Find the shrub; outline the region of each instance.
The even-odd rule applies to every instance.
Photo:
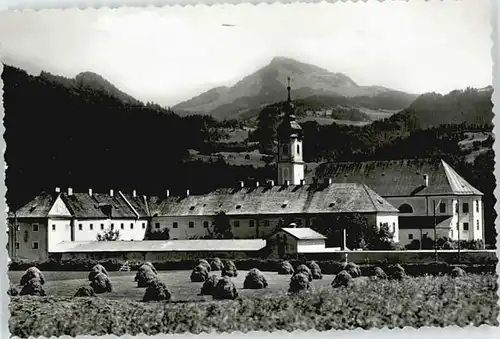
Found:
[[[217,283],[219,279],[216,275],[212,275],[206,279],[201,289],[201,295],[212,295],[213,290]]]
[[[211,266],[208,262],[207,260],[203,259],[199,259],[196,264],[195,266],[199,266],[200,265],[204,267],[205,267],[205,268],[209,273],[211,270]]]
[[[45,282],[45,280],[43,274],[38,268],[34,267],[29,267],[25,272],[21,279],[20,284],[24,285],[33,279],[38,279],[39,282],[42,286]]]
[[[379,279],[387,279],[388,277],[387,275],[382,268],[378,267],[375,267],[373,271],[374,271],[373,274],[374,272],[373,276]]]
[[[214,271],[218,271],[222,270],[224,266],[220,258],[215,258],[210,262],[211,270]]]
[[[201,265],[199,265],[195,267],[192,272],[190,278],[192,282],[204,282],[208,277],[208,272],[205,266]]]
[[[144,302],[155,301],[159,301],[170,300],[171,298],[171,294],[167,287],[165,283],[157,279],[155,280],[149,284],[145,292],[143,299]]]
[[[462,277],[466,275],[465,271],[459,267],[454,267],[451,271],[452,278],[453,277]]]
[[[352,278],[356,278],[361,276],[361,271],[358,265],[352,262],[348,262],[344,267],[344,269]]]
[[[288,292],[293,293],[297,293],[301,291],[305,291],[310,290],[311,286],[310,287],[310,282],[311,280],[309,275],[307,275],[307,272],[296,272],[291,278]]]
[[[244,289],[259,289],[266,288],[268,285],[267,281],[265,277],[261,271],[255,268],[252,268],[248,273],[246,277],[243,285]]]
[[[311,271],[306,265],[302,264],[300,265],[299,265],[295,271],[295,275],[301,273],[305,274],[308,277],[309,281],[312,281],[313,278],[312,277]]]
[[[11,283],[10,282],[9,290],[8,288],[7,294],[10,296],[15,296],[19,295],[20,291],[20,288],[17,286]]]
[[[143,268],[138,271],[135,277],[135,281],[137,282],[137,287],[141,288],[146,287],[155,280],[157,279],[157,274],[148,266],[143,265],[144,268]]]
[[[237,269],[233,261],[226,261],[222,270],[221,274],[224,278],[224,276],[231,277],[237,277],[238,273]]]
[[[234,284],[229,277],[225,276],[221,278],[220,278],[216,285],[215,286],[212,294],[214,299],[232,299],[232,300],[238,297],[238,292]]]
[[[353,278],[348,271],[344,270],[337,274],[331,284],[332,288],[343,287],[348,287],[352,282]]]
[[[100,273],[104,274],[108,277],[108,273],[104,266],[100,265],[102,264],[97,264],[92,267],[88,277],[90,282],[91,281],[94,280],[95,276],[96,276]]]
[[[278,267],[278,274],[281,275],[293,275],[295,271],[294,270],[293,266],[287,261],[284,261],[280,263]]]
[[[90,286],[84,285],[79,288],[75,294],[74,297],[90,297],[95,296],[95,294],[94,289]]]
[[[91,282],[90,285],[93,289],[96,294],[104,293],[108,292],[112,292],[112,285],[108,277],[103,273],[98,273]]]
[[[43,288],[41,280],[37,278],[34,278],[25,283],[19,294],[20,295],[45,296],[46,296],[46,292]]]

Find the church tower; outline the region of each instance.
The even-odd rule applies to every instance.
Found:
[[[295,106],[291,100],[290,85],[290,79],[288,76],[288,88],[287,86],[288,95],[287,102],[283,105],[282,112],[284,115],[282,123],[278,127],[277,131],[278,139],[278,184],[283,185],[287,182],[292,185],[300,185],[304,177],[303,146],[302,148],[303,131],[300,125],[297,123],[295,115]]]

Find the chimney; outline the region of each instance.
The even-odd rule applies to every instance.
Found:
[[[60,193],[61,191],[60,187],[56,187],[55,190],[56,193]]]
[[[255,183],[255,186],[256,188],[260,186],[260,184],[257,180]]]
[[[73,189],[72,188],[68,188],[68,195],[71,196],[73,195]]]
[[[285,180],[284,182],[284,186],[287,187],[288,187],[290,183],[289,180]]]
[[[89,196],[92,196],[93,192],[92,188],[89,188],[88,192]]]
[[[167,199],[170,195],[170,191],[167,189],[165,193],[166,193],[166,194]]]
[[[240,188],[244,188],[244,182],[243,181],[239,181],[239,186]]]
[[[190,191],[188,188],[186,191],[186,196],[189,196],[190,195]]]
[[[305,179],[301,179],[300,181],[300,185],[303,186],[305,185]]]
[[[423,176],[424,182],[424,186],[427,187],[428,187],[429,182],[429,178],[427,174],[424,174]]]
[[[110,189],[110,196],[113,197],[114,195],[114,190],[112,189]]]
[[[267,183],[269,188],[273,187],[274,185],[274,180],[268,180]]]
[[[137,193],[136,190],[133,190],[132,193],[133,198],[136,198],[137,197]]]
[[[329,185],[332,183],[332,179],[330,178],[325,178],[324,180],[324,184],[328,186]]]

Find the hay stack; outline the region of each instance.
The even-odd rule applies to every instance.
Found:
[[[283,261],[279,264],[278,269],[278,274],[281,275],[293,275],[295,272],[293,266],[287,261]]]
[[[160,281],[161,280],[155,280],[148,286],[145,292],[143,299],[144,302],[153,301],[161,301],[170,300],[171,298],[171,294],[168,289],[165,283]]]
[[[295,271],[295,275],[301,273],[305,274],[308,277],[309,281],[312,281],[313,279],[311,271],[306,265],[302,264],[300,265],[299,265]]]
[[[349,273],[348,271],[344,270],[340,272],[340,273],[336,275],[334,280],[332,281],[331,285],[333,288],[342,287],[348,287],[352,282],[353,278]]]
[[[205,266],[203,265],[197,265],[193,270],[190,278],[192,282],[204,282],[208,277],[208,272]]]
[[[400,264],[396,264],[393,269],[393,271],[391,277],[393,279],[397,280],[401,280],[405,278],[406,276],[405,270],[404,269]]]
[[[38,268],[34,267],[29,267],[25,272],[21,279],[20,284],[20,285],[24,285],[28,283],[30,280],[34,279],[38,279],[40,284],[42,285],[46,282],[45,281],[43,274]]]
[[[220,278],[213,290],[212,293],[214,299],[228,299],[233,300],[238,297],[238,292],[234,284],[229,277],[225,276],[221,278]]]
[[[314,261],[311,261],[306,264],[311,271],[312,278],[318,280],[322,279],[322,274],[321,269],[318,264]]]
[[[92,287],[90,286],[84,285],[79,288],[75,294],[74,297],[91,297],[95,296],[95,293]]]
[[[344,264],[344,269],[352,278],[356,278],[361,276],[361,271],[358,265],[352,262],[350,262],[345,265]]]
[[[221,274],[224,278],[224,276],[231,277],[237,277],[238,273],[236,266],[233,261],[226,261],[222,270]]]
[[[452,277],[456,278],[457,277],[462,277],[466,275],[466,273],[462,268],[458,267],[454,267],[451,272]]]
[[[157,271],[153,264],[150,262],[146,262],[142,265],[140,266],[143,267],[141,266],[146,266],[150,267],[153,272],[153,273],[157,274]]]
[[[246,277],[243,285],[244,289],[259,289],[266,288],[268,285],[267,281],[265,277],[261,271],[255,268],[252,268],[248,273]]]
[[[105,267],[100,264],[97,264],[92,267],[88,277],[90,282],[91,281],[94,280],[95,276],[96,276],[100,273],[104,274],[108,277],[108,273]]]
[[[137,283],[137,287],[141,288],[146,287],[152,282],[157,279],[157,275],[152,269],[149,265],[142,265],[136,274],[134,281],[138,282]]]
[[[293,293],[297,293],[302,291],[306,291],[310,290],[310,282],[311,280],[309,279],[310,275],[307,275],[307,272],[298,272],[293,275],[290,281],[289,289],[288,292]]]
[[[27,282],[26,283],[22,288],[19,294],[20,295],[45,296],[46,296],[46,292],[43,288],[41,280],[37,278],[33,278]]]
[[[205,269],[209,272],[211,271],[211,267],[207,260],[203,259],[198,259],[197,264],[196,263],[195,268],[196,266],[200,266],[200,265],[204,267],[205,267]]]
[[[216,275],[212,275],[206,279],[201,289],[200,295],[212,295],[213,290],[215,287],[219,279]]]
[[[210,264],[212,272],[213,271],[220,271],[222,270],[224,266],[220,258],[214,258],[211,262]]]
[[[384,270],[379,267],[375,267],[373,276],[378,279],[387,279],[388,277]]]
[[[9,290],[8,288],[7,294],[10,296],[15,296],[19,295],[20,291],[20,287],[17,286],[11,283],[10,282]]]
[[[91,282],[90,285],[93,289],[96,294],[104,293],[108,292],[112,292],[112,285],[108,277],[108,276],[103,273],[98,273]]]

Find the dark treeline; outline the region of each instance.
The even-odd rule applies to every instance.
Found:
[[[106,191],[112,188],[127,190],[135,189],[150,193],[163,192],[167,188],[174,192],[189,188],[191,192],[206,191],[222,185],[230,185],[237,181],[260,176],[259,172],[267,172],[269,168],[257,170],[247,167],[232,167],[224,163],[206,164],[200,162],[184,163],[188,148],[203,150],[214,136],[213,129],[218,123],[209,116],[193,116],[182,118],[156,105],[145,105],[139,102],[126,102],[88,86],[76,88],[70,84],[61,84],[60,79],[52,79],[46,76],[31,76],[21,70],[5,65],[2,77],[4,83],[5,135],[6,144],[5,159],[8,166],[6,171],[7,201],[10,208],[16,209],[42,190],[53,191],[55,187],[72,187],[77,191],[92,188],[96,191]],[[233,126],[232,122],[222,122],[223,126]]]

